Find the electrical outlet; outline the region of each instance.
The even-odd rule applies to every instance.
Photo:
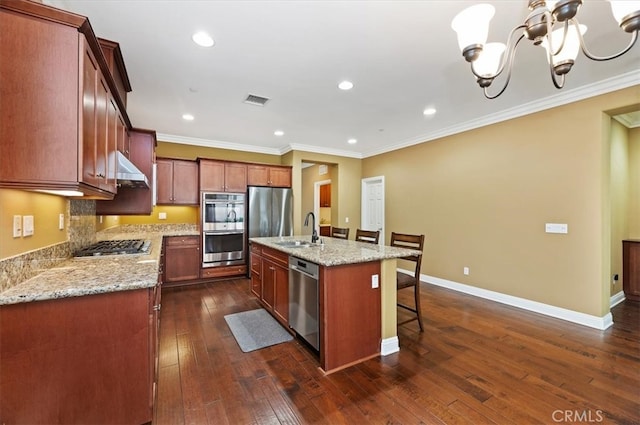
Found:
[[[64,229],[65,221],[65,217],[63,213],[59,214],[59,222],[58,224],[59,230],[63,230]]]
[[[165,212],[159,212],[158,215],[158,219],[161,220],[166,220],[167,218],[167,213]]]
[[[34,217],[33,215],[29,215],[27,216],[23,216],[23,236],[32,236],[34,233]]]
[[[374,289],[379,287],[379,275],[377,274],[375,274],[371,276],[371,287],[374,288]]]
[[[345,217],[345,223],[349,223],[349,217]]]
[[[463,274],[465,275],[469,275],[470,272],[469,267],[464,267],[463,270]]]
[[[14,215],[13,218],[13,236],[14,238],[21,237],[22,235],[22,216],[18,215]]]

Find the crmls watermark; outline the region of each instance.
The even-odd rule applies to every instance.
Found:
[[[577,410],[555,410],[552,414],[552,418],[554,422],[561,423],[598,423],[603,422],[604,418],[603,410],[585,410],[581,411]]]

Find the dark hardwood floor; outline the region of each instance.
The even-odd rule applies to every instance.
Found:
[[[613,308],[614,327],[600,331],[425,284],[421,287],[425,332],[421,334],[415,321],[398,328],[401,352],[370,360],[327,376],[319,371],[317,360],[303,344],[296,340],[248,353],[240,350],[223,317],[227,314],[258,308],[258,303],[249,293],[249,280],[240,279],[165,290],[162,301],[159,384],[154,424],[407,424],[488,424],[579,423],[640,424],[640,303],[627,301]],[[412,297],[410,289],[402,297]]]

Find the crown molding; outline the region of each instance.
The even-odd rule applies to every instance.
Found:
[[[594,83],[575,89],[562,92],[556,95],[544,98],[473,120],[468,121],[434,132],[427,134],[376,150],[363,153],[364,158],[389,152],[422,143],[430,141],[501,122],[564,105],[640,84],[640,72],[630,72],[621,75]]]
[[[196,138],[169,134],[161,133],[157,133],[157,140],[165,142],[206,147],[211,148],[216,148],[240,151],[247,152],[268,154],[275,155],[281,155],[283,150],[275,148],[268,148],[260,146],[227,142],[208,139]]]
[[[363,157],[361,153],[357,152],[347,151],[336,149],[332,149],[324,148],[316,146],[300,144],[290,144],[286,152],[282,152],[285,153],[291,151],[302,151],[321,154],[331,155],[351,158],[362,159]]]

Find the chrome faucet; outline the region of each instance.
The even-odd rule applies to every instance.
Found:
[[[229,221],[230,216],[233,215],[233,222],[235,222],[237,221],[237,217],[235,209],[232,209],[228,212],[227,217],[227,221]]]
[[[309,216],[311,216],[312,220],[312,229],[313,227],[311,243],[315,243],[318,241],[319,237],[316,230],[315,221],[315,216],[313,212],[309,212],[306,216],[304,223],[305,228],[309,223]]]

